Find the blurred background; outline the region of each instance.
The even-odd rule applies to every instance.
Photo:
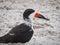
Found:
[[[37,11],[46,17],[50,19],[50,21],[40,20],[36,22],[33,22],[34,33],[33,36],[30,41],[24,44],[20,43],[13,43],[15,44],[9,43],[6,44],[0,43],[0,45],[60,45],[60,0],[0,0],[0,37],[3,36],[8,33],[11,29],[17,25],[21,24],[23,21],[23,16],[22,18],[24,10],[28,9],[29,8],[33,9]],[[37,20],[36,18],[35,20]],[[38,22],[40,23],[37,23]]]

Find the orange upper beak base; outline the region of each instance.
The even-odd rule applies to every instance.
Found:
[[[50,20],[46,18],[42,15],[38,13],[37,14],[36,12],[34,17],[37,18],[48,20]]]
[[[39,13],[35,13],[34,17],[37,18],[41,15]]]

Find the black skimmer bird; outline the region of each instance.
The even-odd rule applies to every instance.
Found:
[[[37,12],[34,11],[36,10],[30,9],[26,9],[24,13],[23,12],[23,16],[24,22],[23,23],[19,25],[14,27],[14,29],[13,27],[11,31],[10,29],[10,32],[5,35],[1,37],[0,38],[0,43],[16,43],[20,42],[21,43],[25,43],[29,41],[33,35],[34,32],[32,28],[32,23],[31,25],[33,18],[38,18],[48,20],[50,20],[46,18],[42,15]]]

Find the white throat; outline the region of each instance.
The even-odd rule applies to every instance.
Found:
[[[32,23],[30,19],[26,19],[25,18],[24,23],[30,27],[32,27],[32,24],[30,23]]]

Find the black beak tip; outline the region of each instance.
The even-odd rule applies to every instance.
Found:
[[[40,15],[39,18],[49,21],[51,19],[46,18],[42,15]]]
[[[48,20],[51,20],[46,18],[45,20],[50,21]]]

